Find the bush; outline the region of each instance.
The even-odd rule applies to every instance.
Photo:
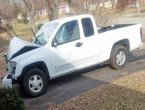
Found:
[[[18,20],[16,20],[20,23],[24,23],[27,24],[29,22],[29,18],[26,12],[23,12],[18,15]]]
[[[9,89],[4,88],[0,88],[0,110],[25,110],[24,104],[22,100],[20,98],[17,92],[13,89],[7,88]]]

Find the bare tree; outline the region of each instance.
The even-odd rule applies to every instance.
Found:
[[[117,9],[118,9],[122,11],[126,6],[131,5],[135,5],[137,9],[137,12],[139,15],[140,11],[140,4],[141,0],[118,0],[117,5]]]
[[[35,20],[35,0],[22,0],[23,4],[24,2],[25,9],[26,9],[28,14],[30,18],[31,26],[34,33],[36,33]]]
[[[58,0],[45,0],[47,9],[48,10],[48,14],[49,20],[53,20],[58,18]]]
[[[121,11],[123,11],[123,10],[127,5],[129,1],[130,0],[118,0],[117,5],[117,9]]]
[[[89,0],[72,0],[71,3],[72,6],[74,10],[74,13],[79,14],[92,14],[94,17],[96,21],[96,24],[100,27],[104,26],[112,16],[112,11],[108,9],[105,8],[103,4],[106,2],[102,0],[103,1]]]
[[[140,8],[141,0],[118,0],[117,4],[117,8],[122,11],[127,5],[135,5],[137,9],[137,13],[139,16],[140,12]]]
[[[2,21],[2,26],[5,32],[7,32],[11,37],[12,33],[14,35],[16,35],[16,33],[14,29],[12,24],[13,24],[14,19],[16,19],[19,11],[21,10],[21,6],[20,8],[19,3],[12,0],[0,0],[0,16],[3,20]]]
[[[17,17],[19,11],[21,11],[21,8],[18,2],[15,2],[11,0],[0,0],[0,16],[4,16],[3,17],[8,19],[12,19]]]
[[[137,12],[138,16],[140,13],[140,0],[136,0],[136,4]]]
[[[116,0],[111,0],[112,8],[113,9],[117,8],[116,7]]]

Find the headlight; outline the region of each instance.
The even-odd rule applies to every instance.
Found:
[[[16,63],[17,64],[15,61],[11,61],[9,62],[11,67],[16,67]]]

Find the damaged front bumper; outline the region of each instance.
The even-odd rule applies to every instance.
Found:
[[[4,77],[1,78],[2,87],[11,88],[12,88],[15,83],[16,85],[16,82],[8,72]]]

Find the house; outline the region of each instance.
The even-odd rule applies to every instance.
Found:
[[[109,8],[114,8],[112,7],[116,6],[117,2],[117,0],[90,0],[88,3],[88,1],[84,3],[84,6],[90,10],[94,10],[97,8],[95,7]]]
[[[59,2],[58,5],[58,14],[62,15],[63,14],[69,13],[70,12],[69,5],[68,3],[64,1],[65,2]],[[36,17],[44,17],[48,16],[48,13],[46,8],[42,9],[38,9],[35,13]]]
[[[141,4],[145,4],[145,0],[140,0]]]
[[[36,17],[46,17],[48,15],[47,10],[48,9],[44,9],[40,10],[37,10],[35,13]]]
[[[101,0],[99,1],[100,3],[100,7],[108,8],[112,8],[114,4],[115,6],[117,2],[117,0]]]

